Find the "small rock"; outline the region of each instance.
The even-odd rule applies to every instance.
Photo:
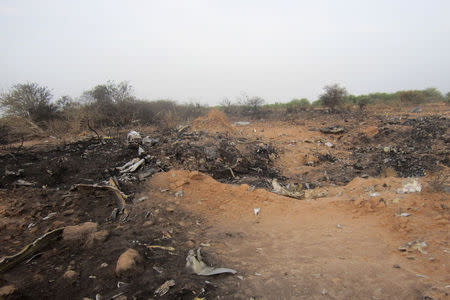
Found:
[[[175,207],[171,206],[170,206],[166,208],[166,211],[169,212],[174,212],[175,211]]]
[[[95,243],[100,242],[100,243],[105,241],[108,237],[109,236],[109,232],[106,230],[100,230],[89,235],[86,241],[85,246],[89,248],[93,246],[94,246]]]
[[[187,248],[192,248],[196,245],[195,244],[192,240],[190,240],[185,243],[185,244]]]
[[[89,235],[97,231],[97,223],[90,222],[86,222],[84,223],[79,225],[69,226],[65,227],[63,233],[63,239],[67,241],[82,240],[86,239],[88,235]]]
[[[144,228],[145,227],[148,227],[153,225],[154,223],[154,222],[150,220],[143,223]]]
[[[71,209],[67,210],[63,212],[63,216],[69,216],[73,214],[74,213],[74,209]]]
[[[121,254],[117,262],[115,272],[117,276],[119,276],[123,275],[128,272],[136,270],[137,266],[137,264],[141,262],[142,261],[142,257],[140,256],[139,252],[134,249],[130,248]]]
[[[63,278],[67,280],[72,281],[76,280],[77,276],[78,278],[78,273],[75,271],[70,269],[68,270],[64,273]]]
[[[400,269],[400,266],[398,264],[394,264],[393,267],[394,268]]]
[[[100,268],[104,268],[108,266],[109,265],[105,262],[106,263],[102,263],[100,266]]]
[[[137,203],[142,202],[149,199],[147,196],[142,196],[144,197],[141,197],[135,200],[134,202]]]
[[[327,295],[328,293],[329,292],[325,289],[321,289],[323,290],[321,291],[322,295]]]
[[[343,226],[340,224],[338,224],[337,227],[339,229],[343,229]]]
[[[0,299],[6,299],[6,297],[11,295],[15,293],[17,290],[17,289],[14,285],[10,284],[8,285],[7,285],[0,287]]]

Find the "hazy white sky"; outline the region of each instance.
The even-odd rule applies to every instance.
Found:
[[[35,82],[50,87],[56,96],[67,94],[77,98],[83,91],[110,80],[128,81],[133,85],[137,96],[148,99],[167,98],[182,101],[192,100],[216,105],[225,97],[233,99],[243,91],[252,96],[261,96],[269,102],[284,101],[297,97],[317,98],[325,84],[340,83],[353,94],[436,87],[444,93],[450,91],[450,1],[446,0],[352,0],[330,1],[200,0],[123,1],[115,0],[0,0],[0,90],[6,91],[14,83]]]

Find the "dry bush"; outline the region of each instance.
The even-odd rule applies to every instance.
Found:
[[[45,133],[50,136],[54,136],[60,138],[66,135],[73,130],[71,130],[71,125],[67,120],[59,119],[54,119],[44,122],[41,126],[45,128]]]
[[[175,112],[171,111],[162,111],[156,116],[159,120],[158,124],[158,128],[163,131],[175,129],[178,125],[179,123],[178,118]]]
[[[435,174],[431,177],[431,181],[429,183],[430,188],[432,192],[443,192],[448,193],[450,189],[450,176],[448,173],[444,172],[440,172]]]

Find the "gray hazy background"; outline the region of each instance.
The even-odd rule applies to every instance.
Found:
[[[5,91],[15,83],[36,82],[51,88],[56,97],[66,94],[77,98],[83,91],[110,80],[127,81],[134,87],[136,96],[147,99],[169,98],[175,100],[217,104],[225,97],[233,99],[242,92],[265,98],[267,102],[283,101],[303,97],[315,100],[326,84],[339,83],[355,94],[435,87],[446,94],[450,89],[450,1],[424,0],[356,1],[238,1],[233,0],[213,1],[178,1],[60,0],[47,1],[27,0],[0,0],[0,91]]]

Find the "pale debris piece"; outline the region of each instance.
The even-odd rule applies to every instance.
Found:
[[[198,275],[205,276],[209,276],[218,274],[227,273],[236,274],[237,272],[238,271],[232,269],[226,268],[217,268],[211,267],[207,265],[202,261],[201,254],[201,248],[197,248],[197,254],[196,256],[194,250],[190,249],[186,260],[186,267],[189,271]]]
[[[145,161],[145,159],[144,158],[139,160],[140,159],[136,158],[132,160],[134,162],[130,165],[127,166],[129,167],[124,168],[126,165],[130,163],[130,162],[125,165],[122,168],[121,166],[120,172],[121,174],[126,173],[131,173],[137,170]]]
[[[302,191],[291,191],[286,188],[285,188],[278,183],[277,179],[273,179],[272,183],[273,191],[274,192],[281,195],[286,196],[297,199],[303,199],[305,195],[306,194]]]
[[[261,208],[254,208],[254,212],[255,216],[259,215],[260,209]]]
[[[403,184],[402,188],[397,189],[397,193],[399,194],[410,193],[420,192],[422,191],[422,187],[418,180],[414,178],[410,178]]]
[[[142,138],[139,132],[132,130],[134,131],[130,131],[127,135],[127,141],[130,142],[131,142],[142,139]]]
[[[165,282],[155,291],[156,296],[157,295],[162,296],[166,294],[170,288],[171,287],[175,285],[175,281],[173,280],[169,280]]]

